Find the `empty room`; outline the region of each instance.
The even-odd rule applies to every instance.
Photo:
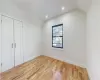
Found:
[[[0,0],[0,80],[100,80],[100,1],[98,0]]]

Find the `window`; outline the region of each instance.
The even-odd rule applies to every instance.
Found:
[[[59,48],[63,48],[63,24],[59,24],[59,25],[52,26],[52,47]]]

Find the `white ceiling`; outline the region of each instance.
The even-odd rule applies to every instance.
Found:
[[[49,16],[48,20],[49,19],[56,16],[63,14],[66,12],[68,12],[74,9],[78,8],[84,11],[87,11],[89,7],[91,1],[89,0],[5,0],[7,4],[7,1],[10,2],[8,1],[12,2],[16,7],[17,5],[17,7],[20,11],[24,12],[24,16],[25,14],[30,20],[37,19],[42,21],[42,22],[46,20],[45,17],[45,15],[48,15]],[[62,12],[61,8],[63,5],[65,8],[64,12],[63,10]],[[2,2],[5,1],[3,0],[2,0]],[[1,3],[4,4],[5,4],[5,3]]]
[[[34,15],[38,16],[41,20],[45,20],[45,15],[47,15],[48,13],[49,17],[50,18],[63,13],[66,12],[67,12],[71,10],[76,8],[77,7],[76,3],[77,4],[75,0],[14,0],[16,5],[20,8],[18,9],[20,9],[30,14],[30,15]],[[65,6],[66,10],[65,8],[65,11],[62,12],[61,9],[62,6]]]
[[[77,0],[77,6],[79,7],[76,7],[86,12],[88,11],[91,4],[92,4],[92,0]]]

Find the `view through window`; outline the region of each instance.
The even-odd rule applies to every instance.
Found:
[[[59,48],[63,48],[63,24],[59,24],[59,25],[52,26],[52,47]]]

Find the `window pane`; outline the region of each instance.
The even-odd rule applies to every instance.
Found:
[[[60,44],[58,43],[62,44],[62,37],[53,37],[53,43],[56,44]]]
[[[56,25],[52,27],[52,46],[56,48],[63,48],[63,24],[58,24],[60,25]]]
[[[53,44],[53,47],[63,47],[62,44]]]
[[[62,32],[63,34],[62,30],[62,26],[57,26],[59,27],[53,27],[53,36],[62,36],[63,35]]]

